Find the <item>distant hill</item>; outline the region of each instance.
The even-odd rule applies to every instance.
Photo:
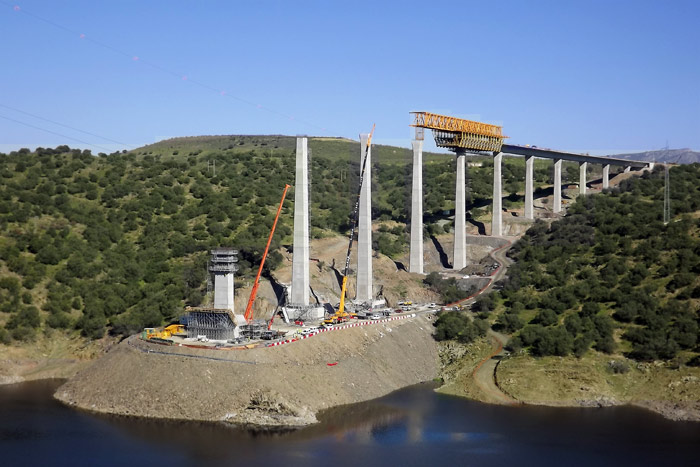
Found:
[[[296,149],[296,137],[280,135],[210,135],[206,136],[177,137],[161,141],[135,149],[133,153],[145,155],[177,156],[198,155],[203,152],[228,152],[233,154],[244,153],[254,150],[264,154],[287,154]],[[316,155],[333,160],[351,161],[359,157],[359,142],[344,138],[309,136],[309,147],[312,158]],[[373,159],[384,163],[405,164],[411,161],[412,151],[407,148],[374,144],[372,152]],[[450,156],[443,154],[424,152],[426,162],[437,159],[443,160]]]
[[[700,152],[694,151],[688,148],[682,149],[675,149],[648,151],[639,153],[625,154],[621,154],[613,156],[618,158],[642,161],[674,163],[681,164],[690,164],[700,162]]]

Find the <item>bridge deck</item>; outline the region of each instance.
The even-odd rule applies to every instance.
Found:
[[[559,159],[578,162],[587,162],[605,165],[605,164],[634,167],[637,168],[645,168],[649,166],[649,162],[638,161],[599,156],[595,156],[558,151],[550,149],[503,144],[501,149],[501,153],[524,156],[531,156],[550,159]]]

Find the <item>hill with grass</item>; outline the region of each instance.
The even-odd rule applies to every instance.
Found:
[[[637,361],[672,360],[679,364],[700,365],[699,327],[700,313],[700,191],[697,182],[700,177],[700,164],[675,167],[670,171],[672,220],[666,226],[663,221],[664,173],[660,168],[639,178],[628,179],[608,193],[578,198],[564,218],[549,224],[537,221],[509,252],[515,261],[501,290],[477,304],[477,310],[487,314],[493,308],[494,329],[513,335],[507,347],[514,352],[524,351],[534,356],[582,356],[591,350],[606,354],[620,354]]]
[[[662,163],[681,164],[687,164],[700,163],[700,152],[694,151],[688,148],[682,149],[667,149],[651,151],[647,151],[639,153],[620,154],[612,157],[641,161],[645,161]]]
[[[52,330],[69,333],[77,331],[87,338],[98,338],[107,333],[123,335],[178,319],[186,305],[196,306],[206,301],[206,265],[209,248],[232,245],[241,251],[237,282],[249,282],[258,265],[285,182],[294,185],[295,138],[280,136],[179,137],[129,152],[97,155],[68,147],[24,149],[0,156],[0,342],[27,341]],[[343,139],[311,138],[311,233],[314,238],[347,234],[352,201],[356,195],[359,166],[359,143]],[[392,257],[407,251],[408,235],[405,223],[409,205],[411,157],[409,149],[378,145],[373,147],[373,215],[377,229],[373,238],[375,250]],[[443,233],[454,204],[454,157],[427,153],[424,171],[426,231]],[[470,209],[473,216],[488,214],[493,166],[488,158],[480,158],[480,167],[470,167]],[[266,265],[266,274],[279,266],[284,252],[292,247],[293,189],[287,196]],[[521,189],[524,170],[522,160],[510,159],[504,165],[505,184],[513,191],[512,203],[520,202],[517,191]],[[550,174],[544,165],[537,168],[538,181],[546,183]]]

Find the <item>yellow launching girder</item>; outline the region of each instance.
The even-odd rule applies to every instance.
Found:
[[[409,126],[432,129],[437,146],[451,148],[461,148],[485,151],[500,151],[503,141],[507,136],[502,135],[502,127],[490,124],[425,112],[413,112],[415,121]]]

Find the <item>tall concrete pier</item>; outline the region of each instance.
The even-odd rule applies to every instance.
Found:
[[[293,256],[291,292],[290,297],[290,304],[296,306],[309,306],[310,279],[309,274],[309,210],[308,160],[307,137],[298,137],[296,143],[296,176],[295,180]]]
[[[586,193],[586,189],[587,177],[586,179],[587,162],[580,162],[579,165],[579,191],[580,195],[585,195]]]
[[[553,191],[553,212],[557,213],[561,212],[562,208],[562,194],[561,177],[562,159],[555,159],[554,164],[554,178],[553,182],[554,186]]]
[[[492,213],[492,223],[491,236],[502,236],[502,208],[501,165],[503,153],[499,152],[499,153],[494,154],[494,169],[493,190]]]
[[[423,252],[423,215],[422,200],[423,196],[422,183],[422,156],[423,140],[412,140],[413,158],[413,168],[412,185],[411,208],[410,252],[409,267],[409,272],[422,274],[424,265]]]
[[[214,277],[214,308],[219,309],[226,309],[234,311],[234,273],[237,268],[235,263],[238,261],[237,255],[238,251],[231,248],[216,248],[211,251],[211,256],[208,270]]]
[[[526,162],[525,193],[524,217],[528,219],[534,219],[534,204],[533,183],[534,161],[534,156],[526,156],[525,160]]]
[[[456,151],[456,178],[455,201],[454,241],[453,254],[453,270],[460,270],[466,267],[466,217],[465,188],[465,167],[466,151],[462,149]]]
[[[373,292],[372,269],[372,242],[371,219],[371,148],[367,147],[368,134],[362,134],[360,137],[360,161],[361,167],[366,154],[367,158],[363,182],[361,189],[360,195],[358,227],[358,252],[357,275],[356,300],[362,302],[372,302],[374,297]]]
[[[602,188],[605,189],[609,188],[609,174],[610,164],[604,164],[603,167],[602,184]]]

